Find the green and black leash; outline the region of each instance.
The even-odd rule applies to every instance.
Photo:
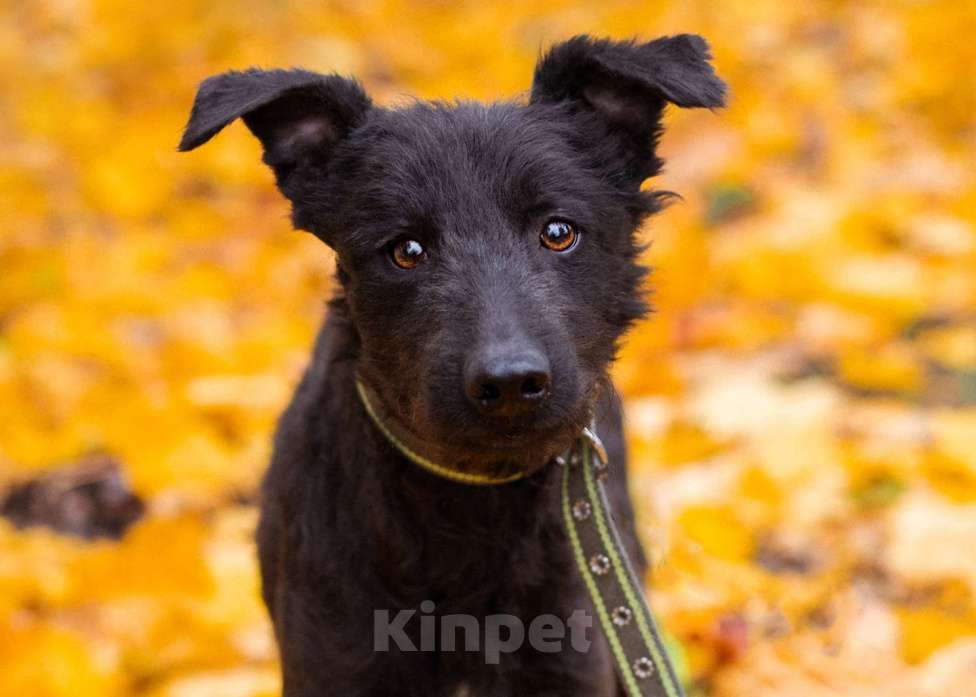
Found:
[[[623,546],[602,484],[609,471],[608,455],[594,430],[586,428],[569,452],[555,459],[562,468],[561,507],[565,527],[576,565],[585,585],[611,650],[618,675],[628,697],[685,697],[654,620],[640,582]],[[521,474],[498,477],[461,471],[420,455],[420,451],[428,449],[386,413],[376,394],[362,382],[356,381],[357,391],[366,411],[380,432],[407,459],[435,475],[463,484],[484,486],[505,484],[523,478]]]
[[[603,483],[609,469],[607,456],[601,442],[591,429],[585,429],[569,454],[562,458],[562,507],[564,522],[578,570],[583,579],[612,652],[618,675],[629,697],[683,697],[683,693],[637,576],[622,543],[608,503]]]

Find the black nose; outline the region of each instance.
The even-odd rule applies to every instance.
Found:
[[[548,359],[535,349],[471,360],[465,372],[465,388],[469,400],[482,412],[500,416],[512,416],[535,409],[548,396],[550,380]]]

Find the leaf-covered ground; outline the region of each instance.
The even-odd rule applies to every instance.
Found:
[[[178,156],[175,146],[198,80],[230,67],[292,65],[357,74],[384,105],[408,98],[502,98],[525,91],[540,47],[580,31],[623,36],[696,31],[712,41],[719,71],[731,84],[732,105],[720,113],[671,113],[664,147],[670,166],[655,184],[685,196],[646,227],[657,314],[631,336],[615,374],[627,401],[634,487],[644,538],[654,558],[652,602],[681,647],[693,688],[706,696],[968,695],[976,678],[976,121],[976,4],[956,1],[779,2],[767,0],[712,2],[353,2],[0,0],[0,495],[39,475],[47,497],[35,502],[22,489],[0,522],[0,694],[257,697],[278,690],[273,641],[256,593],[253,487],[269,455],[269,432],[304,363],[330,284],[332,257],[315,239],[288,230],[287,210],[244,127],[236,124],[200,152]],[[121,539],[77,537],[113,531],[90,517],[102,509],[136,517],[145,512]],[[30,516],[49,525],[17,529]]]

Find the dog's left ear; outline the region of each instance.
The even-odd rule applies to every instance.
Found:
[[[711,57],[706,41],[698,35],[683,34],[646,42],[597,40],[585,35],[575,37],[552,48],[537,64],[530,99],[532,103],[570,103],[576,108],[594,113],[614,132],[624,136],[626,147],[633,148],[631,165],[632,173],[642,179],[655,173],[660,164],[652,153],[661,129],[661,116],[667,102],[682,107],[719,107],[725,104],[726,85],[715,74],[709,62]]]
[[[179,148],[182,152],[191,150],[207,142],[232,121],[240,117],[263,145],[264,160],[274,171],[279,188],[294,202],[300,193],[289,182],[289,175],[304,166],[325,165],[338,144],[362,121],[372,105],[370,100],[357,82],[337,75],[325,75],[303,70],[250,70],[240,72],[233,71],[210,77],[200,85]]]

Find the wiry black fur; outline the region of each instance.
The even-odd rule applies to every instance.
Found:
[[[295,227],[311,231],[337,251],[341,290],[333,301],[308,370],[278,428],[274,457],[265,481],[258,538],[264,594],[280,644],[285,696],[308,695],[501,695],[613,695],[617,690],[606,645],[598,636],[590,653],[543,654],[526,647],[489,666],[479,653],[373,652],[373,610],[417,608],[422,600],[434,600],[438,614],[515,614],[527,623],[544,612],[564,617],[590,606],[571,560],[558,509],[557,469],[546,464],[569,445],[595,410],[615,468],[609,486],[618,520],[634,558],[643,564],[627,495],[619,409],[606,373],[621,336],[646,310],[635,233],[642,219],[660,208],[661,194],[640,191],[641,182],[662,167],[655,151],[664,105],[717,107],[725,90],[708,63],[707,45],[700,37],[684,35],[644,43],[599,41],[579,36],[555,47],[539,62],[529,103],[417,103],[395,110],[376,108],[355,81],[303,71],[250,71],[213,77],[202,84],[180,148],[192,150],[239,116],[261,141],[281,190],[292,202]],[[541,347],[551,366],[551,393],[540,411],[511,420],[488,419],[467,401],[462,385],[463,365],[476,346],[501,340]],[[399,423],[450,453],[454,462],[483,470],[532,472],[523,481],[496,487],[471,487],[440,480],[406,461],[371,424],[354,392],[356,374],[373,387]],[[581,243],[570,253],[556,254],[539,245],[539,230],[553,217],[571,221],[582,233]],[[408,272],[392,265],[389,242],[405,236],[420,241],[429,252],[429,261]]]

